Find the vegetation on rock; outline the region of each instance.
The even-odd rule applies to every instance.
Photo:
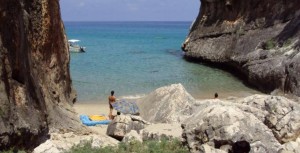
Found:
[[[273,49],[276,47],[276,42],[275,41],[271,39],[272,40],[268,40],[265,44],[265,47],[264,48],[268,50]]]
[[[140,153],[187,153],[189,152],[187,148],[183,146],[179,140],[175,139],[170,141],[166,140],[158,141],[146,141],[143,143],[137,141],[133,141],[129,143],[124,143],[122,142],[116,147],[109,146],[101,148],[93,148],[91,143],[89,142],[82,145],[75,146],[67,153],[88,153],[86,152],[93,153],[129,153],[133,152]]]

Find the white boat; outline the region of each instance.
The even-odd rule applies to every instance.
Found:
[[[80,43],[80,40],[74,39],[70,39],[69,41],[68,39],[69,47],[69,51],[72,52],[80,53],[81,52],[85,52],[85,47],[80,46],[78,43],[79,41]]]

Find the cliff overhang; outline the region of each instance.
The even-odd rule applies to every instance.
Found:
[[[201,6],[199,14],[192,26],[189,34],[182,46],[186,58],[195,60],[229,67],[235,71],[238,75],[242,74],[243,78],[249,83],[262,91],[269,93],[277,89],[286,93],[291,93],[295,95],[300,96],[300,31],[300,6],[298,0],[291,0],[287,1],[283,0],[274,1],[268,0],[251,0],[247,1],[239,0],[201,0]]]

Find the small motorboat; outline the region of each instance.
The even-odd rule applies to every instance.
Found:
[[[80,46],[78,43],[79,41],[80,43],[80,40],[74,39],[70,39],[69,41],[68,39],[69,46],[69,50],[70,52],[74,52],[78,53],[85,52],[85,47]]]

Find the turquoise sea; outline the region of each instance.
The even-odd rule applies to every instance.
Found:
[[[148,93],[160,87],[176,83],[183,84],[187,91],[197,98],[206,98],[213,97],[214,93],[218,92],[220,97],[245,95],[257,92],[244,85],[241,81],[234,77],[229,73],[222,70],[209,67],[199,64],[188,62],[183,59],[183,53],[180,48],[182,43],[187,35],[191,22],[65,22],[65,27],[68,39],[77,39],[81,40],[80,45],[85,46],[87,51],[86,53],[71,53],[71,60],[70,65],[73,84],[78,94],[78,98],[79,102],[105,102],[111,90],[115,90],[116,96],[120,98],[129,97],[138,97]]]

